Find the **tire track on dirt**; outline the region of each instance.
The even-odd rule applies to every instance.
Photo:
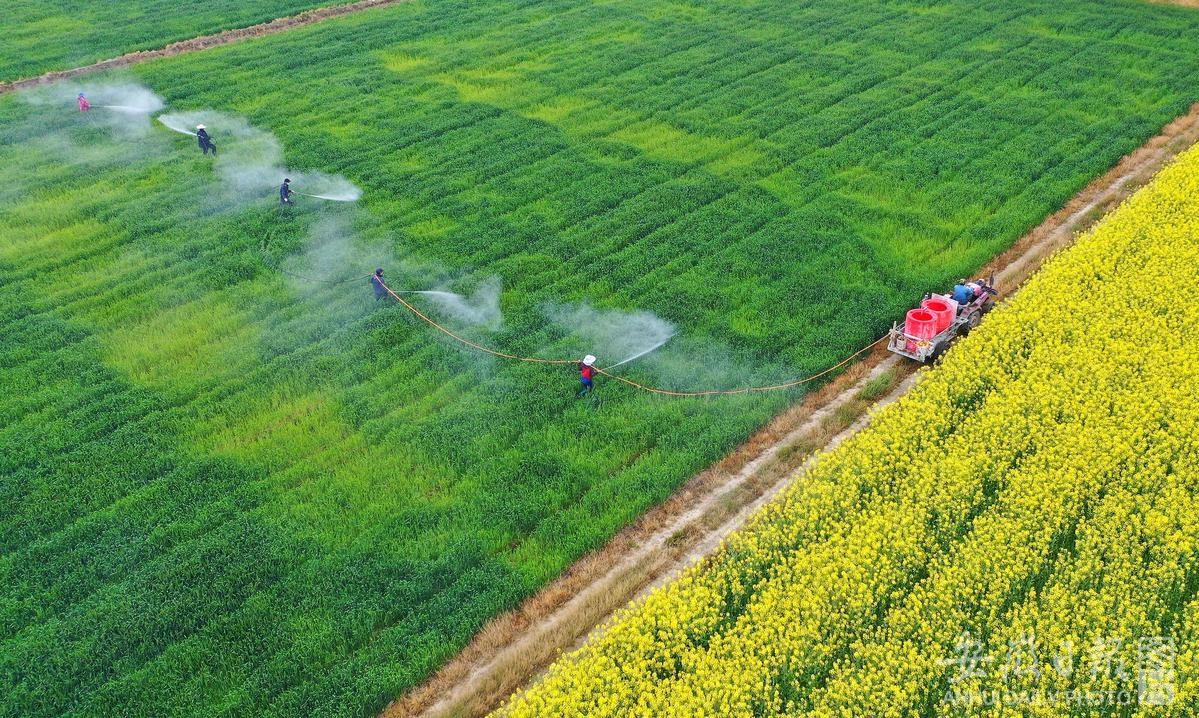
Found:
[[[411,0],[358,0],[350,3],[314,9],[241,28],[236,28],[171,43],[157,49],[131,52],[116,57],[69,69],[49,72],[33,77],[4,82],[0,82],[0,94],[47,84],[93,72],[126,67],[155,59],[200,51],[234,43],[242,40],[274,34],[295,28],[310,25],[372,9],[406,3]]]
[[[506,697],[536,677],[560,653],[581,645],[589,632],[623,606],[718,549],[722,540],[799,476],[815,450],[832,448],[867,424],[866,409],[896,400],[916,382],[915,366],[878,349],[847,370],[843,375],[778,417],[722,461],[695,476],[666,501],[646,513],[597,552],[584,557],[516,609],[489,622],[469,645],[423,684],[390,704],[382,713],[382,718],[435,718],[482,715],[498,706]],[[1085,230],[1147,182],[1179,153],[1199,141],[1199,106],[1197,102],[1188,112],[1165,126],[1161,132],[1085,187],[1076,196],[979,271],[980,276],[994,272],[997,285],[1005,295],[1015,291],[1049,256],[1071,244],[1077,233]]]

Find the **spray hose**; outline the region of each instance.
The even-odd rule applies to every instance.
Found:
[[[694,391],[675,391],[644,385],[597,367],[596,372],[610,379],[623,383],[639,390],[658,395],[677,397],[692,397],[733,395],[780,390],[796,387],[814,381],[839,369],[886,340],[888,335],[884,335],[829,368],[805,378],[779,384],[724,390]],[[434,328],[464,345],[494,356],[510,360],[533,363],[560,365],[576,363],[577,359],[550,359],[534,357],[525,357],[506,353],[486,347],[463,337],[441,325],[421,311],[380,280],[379,284],[385,289],[388,294],[413,314]]]
[[[412,313],[436,329],[459,342],[465,345],[494,356],[510,360],[534,363],[553,364],[569,364],[577,361],[572,359],[547,359],[531,357],[523,357],[494,350],[464,338],[438,323],[403,298],[380,279],[378,283],[385,289],[387,293]]]
[[[764,386],[748,387],[726,390],[692,391],[674,391],[643,385],[621,376],[610,374],[606,370],[597,368],[597,372],[607,377],[646,392],[661,395],[678,397],[722,396],[781,390],[796,387],[813,381],[839,369],[876,346],[886,339],[885,335],[847,357],[840,362],[820,372],[804,378],[784,383]]]

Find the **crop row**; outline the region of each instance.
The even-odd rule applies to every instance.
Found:
[[[1184,107],[1198,63],[1193,18],[1132,3],[1096,11],[1091,3],[948,4],[931,16],[902,3],[766,2],[700,8],[670,2],[413,2],[210,51],[139,65],[133,73],[180,111],[208,108],[242,116],[281,139],[288,167],[343,174],[365,190],[359,208],[301,204],[284,214],[269,195],[230,198],[192,141],[161,128],[115,133],[100,114],[0,98],[0,302],[0,501],[0,714],[129,713],[355,714],[369,712],[422,679],[477,631],[742,439],[796,395],[674,402],[601,383],[599,405],[575,401],[572,370],[492,362],[444,341],[397,306],[375,302],[364,282],[330,285],[279,271],[336,282],[383,264],[396,287],[470,290],[498,277],[504,322],[494,331],[437,315],[471,338],[523,355],[572,356],[599,349],[602,327],[550,319],[584,303],[601,310],[651,310],[682,330],[663,350],[626,367],[633,375],[683,389],[783,380],[824,368],[870,340],[910,301],[999,249]],[[918,579],[906,563],[878,578],[899,590]],[[962,526],[908,536],[929,551]],[[210,125],[225,158],[238,156],[227,126]]]

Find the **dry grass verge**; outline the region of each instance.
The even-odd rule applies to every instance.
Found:
[[[97,71],[121,68],[155,59],[199,51],[233,43],[241,40],[268,35],[379,7],[400,4],[411,0],[359,0],[347,4],[313,9],[304,12],[243,28],[237,28],[172,43],[158,49],[133,52],[87,65],[65,70],[48,72],[35,77],[0,83],[0,94],[50,83]]]

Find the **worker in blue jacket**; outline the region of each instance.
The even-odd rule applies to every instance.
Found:
[[[210,151],[215,157],[217,150],[216,146],[207,132],[205,124],[198,124],[196,127],[196,135],[199,147],[206,156]]]
[[[282,184],[280,187],[280,200],[281,204],[288,205],[292,204],[292,198],[291,200],[292,192],[290,186],[290,179],[286,177]]]
[[[976,295],[975,289],[967,283],[967,280],[963,278],[955,285],[952,293],[952,297],[957,304],[962,305],[970,303],[975,299]]]

